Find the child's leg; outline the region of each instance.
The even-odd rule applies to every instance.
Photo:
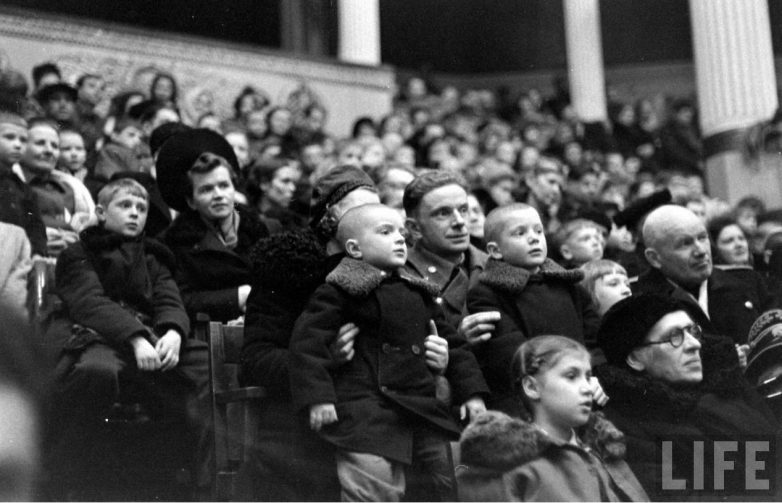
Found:
[[[411,494],[413,501],[457,501],[454,467],[449,443],[451,439],[443,433],[428,426],[417,426],[414,431],[413,462],[411,473],[417,474],[415,484],[415,494]]]
[[[341,501],[400,501],[405,491],[405,477],[403,465],[380,456],[371,454],[340,450],[336,452],[337,472],[341,487]]]

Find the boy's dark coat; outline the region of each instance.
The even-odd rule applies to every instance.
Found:
[[[123,348],[130,337],[148,333],[148,326],[161,336],[169,329],[175,329],[186,339],[190,326],[177,287],[170,272],[174,262],[170,251],[155,239],[145,238],[128,239],[99,227],[91,227],[80,233],[81,240],[67,248],[58,259],[55,272],[57,293],[62,300],[66,313],[54,322],[49,332],[49,343],[61,348],[77,349],[74,345],[87,345],[90,340],[76,340],[71,335],[71,324],[76,323],[95,331],[108,345]]]
[[[315,404],[335,403],[339,421],[322,429],[321,434],[332,443],[347,450],[372,453],[407,464],[412,460],[413,424],[423,421],[443,431],[457,435],[459,430],[446,405],[436,398],[435,375],[426,364],[424,340],[430,332],[429,321],[434,320],[440,335],[449,341],[449,362],[446,375],[453,388],[456,403],[461,403],[473,395],[486,393],[487,388],[472,354],[459,347],[454,329],[447,324],[441,308],[434,300],[437,287],[417,278],[385,273],[361,261],[346,258],[327,276],[327,283],[316,290],[306,309],[297,322],[291,342],[291,386],[295,406],[300,410]],[[361,329],[355,343],[355,355],[352,360],[336,369],[332,369],[329,348],[340,326],[348,321],[354,321]]]
[[[533,275],[523,268],[515,267],[494,259],[489,259],[477,285],[468,292],[467,305],[470,313],[498,310],[502,316],[488,341],[476,345],[473,349],[492,393],[490,408],[496,408],[517,417],[521,414],[520,405],[511,388],[511,361],[518,347],[529,338],[540,335],[564,335],[591,346],[599,324],[599,319],[586,293],[576,284],[584,277],[581,270],[566,270],[548,258],[539,273]]]

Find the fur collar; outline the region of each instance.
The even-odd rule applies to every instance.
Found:
[[[196,211],[187,211],[180,214],[165,233],[164,240],[171,248],[186,247],[191,247],[200,243],[208,231],[207,226]],[[238,237],[237,249],[248,249],[260,239],[269,235],[268,230],[265,225],[253,211],[245,206],[237,205],[235,206],[240,218],[239,227],[237,231]]]
[[[327,275],[326,282],[339,287],[346,291],[350,296],[363,297],[367,296],[373,291],[386,279],[391,275],[361,260],[345,257],[333,271]],[[435,298],[439,292],[438,287],[431,282],[405,274],[401,269],[398,276],[414,287],[425,292]]]
[[[506,471],[538,458],[549,448],[560,444],[531,423],[520,419],[513,418],[501,412],[495,411],[488,411],[478,416],[476,420],[465,429],[460,439],[462,463],[472,467]],[[589,422],[577,431],[580,440],[588,447],[595,450],[602,458],[608,461],[624,459],[626,447],[623,433],[619,430],[599,412],[595,412],[590,415]]]
[[[511,294],[518,294],[522,292],[533,275],[525,269],[512,266],[502,261],[490,258],[487,262],[484,271],[479,277],[480,282]],[[583,278],[583,272],[579,269],[567,270],[552,260],[547,258],[537,274],[543,277],[545,281],[558,281],[571,284],[579,283]]]
[[[155,239],[142,235],[136,238],[127,238],[119,234],[107,231],[101,226],[93,226],[86,229],[80,233],[80,239],[88,252],[94,255],[113,250],[130,243],[143,244],[144,252],[152,255],[166,266],[170,271],[174,272],[176,263],[173,253],[164,245]]]
[[[707,337],[702,346],[701,354],[703,365],[703,381],[695,386],[681,387],[668,384],[634,371],[629,368],[605,364],[595,367],[594,372],[614,404],[622,404],[622,408],[633,410],[642,415],[647,413],[655,417],[665,413],[674,417],[687,415],[696,407],[701,397],[708,392],[723,397],[727,397],[741,394],[745,388],[744,381],[732,340],[725,337]]]

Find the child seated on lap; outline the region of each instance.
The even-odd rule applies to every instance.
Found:
[[[99,420],[111,412],[113,404],[119,400],[120,376],[128,376],[143,394],[154,394],[142,397],[150,411],[181,418],[194,408],[194,398],[204,391],[207,383],[206,345],[187,339],[190,329],[189,320],[170,270],[174,261],[171,252],[161,244],[143,235],[148,209],[148,192],[135,180],[123,178],[109,183],[100,192],[96,209],[99,225],[82,231],[80,239],[60,255],[55,272],[57,293],[63,301],[65,315],[52,325],[49,334],[61,349],[56,374],[55,415],[58,421],[55,444],[51,460],[55,472],[72,470],[77,466],[69,458],[80,451],[85,437],[94,432]],[[202,424],[198,417],[190,417],[191,423]]]
[[[560,334],[591,346],[599,324],[599,319],[586,293],[578,285],[584,274],[578,269],[566,270],[547,257],[547,245],[541,220],[537,210],[526,204],[518,203],[494,209],[487,217],[485,224],[485,239],[490,257],[478,283],[468,291],[467,300],[469,313],[499,310],[502,316],[490,340],[472,347],[492,392],[489,408],[496,408],[513,415],[520,415],[520,404],[510,388],[508,374],[515,349],[526,340],[539,335]],[[599,392],[595,397],[602,401],[602,396]]]
[[[297,323],[292,337],[291,388],[296,408],[308,411],[310,426],[337,447],[337,471],[344,500],[399,501],[406,491],[405,466],[416,461],[433,480],[437,493],[434,497],[443,500],[455,500],[454,477],[448,442],[458,434],[459,427],[444,402],[436,397],[436,376],[427,357],[428,335],[439,333],[451,345],[444,373],[451,385],[455,403],[462,403],[462,420],[486,409],[481,396],[488,390],[472,353],[458,347],[456,332],[447,323],[441,308],[434,300],[437,288],[420,279],[408,277],[401,272],[407,257],[403,221],[398,212],[384,205],[370,204],[349,210],[338,223],[337,239],[344,245],[347,255],[315,292]],[[360,327],[353,358],[339,368],[333,368],[329,345],[336,339],[339,327],[350,320]]]

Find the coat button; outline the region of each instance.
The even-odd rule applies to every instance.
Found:
[[[436,273],[437,271],[436,267],[434,266],[429,266],[427,269],[428,272],[432,274]]]
[[[413,354],[418,355],[421,353],[421,349],[419,345],[415,345],[414,343],[411,348]]]
[[[746,301],[744,305],[745,305],[746,308],[752,310],[754,306],[752,302],[748,300],[749,301]]]
[[[442,304],[443,302],[443,298],[441,297],[437,297],[435,300],[436,303],[438,304]]]
[[[385,386],[381,386],[380,388],[381,392],[386,393],[389,391],[387,387]]]
[[[388,354],[391,352],[391,348],[390,344],[386,343],[383,343],[382,345],[382,349],[383,353]]]

